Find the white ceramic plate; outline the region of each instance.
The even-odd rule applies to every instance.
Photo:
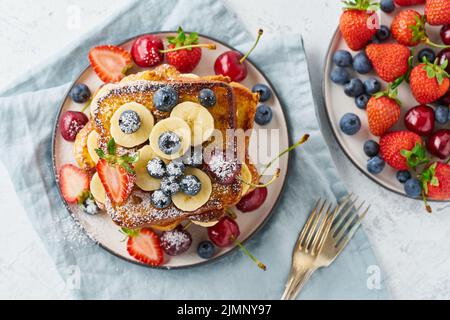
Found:
[[[387,189],[405,196],[403,185],[396,180],[396,170],[387,165],[381,174],[375,175],[369,173],[366,166],[368,158],[363,151],[364,142],[370,139],[377,141],[380,139],[372,135],[369,130],[367,120],[366,111],[356,107],[354,99],[347,96],[344,93],[343,87],[332,82],[329,76],[335,66],[331,60],[335,51],[342,49],[350,51],[353,55],[357,52],[352,52],[346,44],[339,30],[337,30],[333,37],[326,56],[323,78],[323,89],[326,111],[333,132],[339,144],[346,155],[354,165],[371,179]],[[408,85],[404,83],[399,88],[399,98],[402,102],[402,114],[400,119],[396,125],[392,130],[401,130],[405,129],[403,120],[406,112],[412,107],[419,105],[410,92]],[[356,135],[350,136],[343,133],[339,127],[339,122],[342,116],[349,112],[355,113],[360,117],[362,125],[361,129]],[[391,14],[381,13],[380,25],[390,26],[393,18],[395,14],[406,7],[401,8],[397,7],[396,11]],[[439,44],[439,33],[440,27],[433,27],[427,26],[428,33],[432,40]],[[364,80],[371,77],[376,77],[383,82],[373,71],[366,75],[361,75],[352,70],[353,76]],[[406,8],[416,10],[423,13],[423,6],[414,6]],[[420,45],[414,48],[414,54],[416,57],[418,53],[424,46]],[[440,50],[435,50],[436,53]]]
[[[126,248],[126,242],[123,242],[124,236],[106,213],[101,213],[93,216],[83,213],[77,205],[69,205],[61,198],[69,212],[91,238],[109,252],[128,261],[146,266],[128,255]],[[288,167],[288,155],[279,160],[280,177],[268,187],[268,196],[264,204],[254,212],[246,213],[240,213],[236,210],[238,217],[237,221],[241,232],[239,239],[242,243],[254,235],[268,219],[274,209],[282,191]],[[279,129],[279,140],[280,150],[286,149],[289,145],[289,140],[286,123],[281,104],[274,89],[264,75],[251,61],[247,59],[248,75],[243,84],[250,88],[257,83],[267,84],[272,90],[274,96],[266,103],[271,106],[274,114],[271,122],[263,129]],[[204,240],[208,240],[206,229],[192,224],[188,230],[192,234],[193,242],[189,250],[180,256],[174,257],[165,256],[165,264],[159,267],[164,269],[187,267],[203,264],[218,259],[237,247],[217,248],[215,256],[208,260],[200,259],[196,252],[198,243]],[[74,103],[66,94],[58,114],[54,129],[53,150],[53,157],[56,181],[58,182],[58,173],[61,166],[68,163],[76,164],[72,153],[73,143],[66,142],[61,136],[58,126],[60,116],[65,110],[79,110],[84,106]],[[233,48],[214,39],[200,36],[200,43],[216,43],[217,49],[212,51],[204,50],[201,62],[193,72],[201,76],[214,74],[213,65],[217,56],[224,52]],[[102,83],[96,75],[90,66],[85,69],[74,83],[86,83],[92,92]],[[257,148],[255,138],[259,127],[257,124],[250,143],[250,157],[256,156]],[[129,51],[134,38],[120,45]],[[171,32],[157,32],[163,38],[175,34]],[[129,73],[140,71],[140,69],[136,68]],[[85,113],[89,115],[89,109]]]

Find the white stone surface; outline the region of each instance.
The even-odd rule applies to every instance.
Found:
[[[364,228],[376,253],[392,296],[397,299],[450,298],[450,252],[448,248],[450,229],[450,204],[435,205],[435,212],[431,215],[425,213],[421,203],[391,193],[377,186],[351,165],[327,132],[324,133],[332,146],[332,152],[339,171],[349,189],[372,203],[373,207],[364,224]],[[81,0],[77,1],[63,0],[58,1],[48,0],[35,1],[29,0],[1,0],[0,5],[0,59],[1,63],[0,86],[19,75],[30,66],[43,63],[67,44],[75,40],[83,33],[90,30],[110,13],[125,3],[119,0]],[[14,192],[4,167],[0,164],[0,211],[2,215],[3,227],[0,236],[0,298],[69,298],[68,291],[28,220]],[[228,5],[234,10],[249,30],[256,30],[261,26],[267,33],[302,32],[308,56],[315,95],[320,99],[321,67],[328,43],[338,23],[339,1],[331,0],[305,1],[280,0],[276,1],[266,0],[227,0]],[[69,19],[74,10],[81,10],[79,27],[76,22]]]

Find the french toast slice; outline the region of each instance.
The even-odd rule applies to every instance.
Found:
[[[114,85],[110,84],[104,86],[95,94],[91,107],[95,122],[86,128],[85,132],[79,139],[85,141],[82,137],[89,134],[90,130],[95,130],[100,134],[99,144],[101,148],[105,148],[107,142],[110,138],[109,127],[109,121],[112,115],[122,104],[134,101],[142,104],[151,110],[157,122],[169,115],[158,111],[153,107],[152,94],[159,88],[169,83],[179,91],[180,101],[197,101],[198,90],[208,87],[215,91],[218,98],[218,104],[210,110],[215,121],[215,128],[223,131],[236,128],[247,130],[253,128],[253,119],[259,97],[240,84],[230,82],[227,77],[219,76],[214,76],[198,78],[181,75],[173,66],[163,65],[157,68],[128,76],[119,83]],[[130,228],[136,228],[150,226],[164,226],[178,223],[187,218],[200,222],[205,222],[216,220],[222,216],[227,207],[235,205],[242,196],[242,184],[237,181],[230,185],[223,185],[212,181],[212,193],[208,202],[193,212],[183,212],[172,205],[165,209],[155,209],[149,201],[151,193],[143,191],[136,187],[126,202],[117,206],[107,199],[105,206],[113,221],[119,225]],[[245,162],[252,173],[252,182],[256,183],[259,177],[256,169],[249,159],[246,152]],[[85,149],[77,147],[79,155],[88,156]],[[122,150],[121,152],[133,152],[138,148]],[[85,162],[91,164],[88,158]],[[246,150],[248,145],[246,140]]]

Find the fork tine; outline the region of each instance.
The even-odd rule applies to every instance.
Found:
[[[358,199],[358,197],[357,197],[353,200],[347,199],[347,201],[344,206],[343,204],[340,210],[344,210],[344,208],[348,208],[346,210],[337,214],[336,218],[332,225],[332,231],[333,235],[339,230],[343,223],[344,223],[354,207],[355,204]],[[347,204],[348,200],[350,200],[350,204],[349,202],[347,207]]]
[[[359,228],[361,224],[362,219],[363,219],[369,210],[371,206],[369,205],[361,215],[359,216],[357,221],[353,224],[352,228],[348,231],[346,235],[344,235],[340,241],[341,242],[337,242],[338,246],[337,245],[338,253],[338,254],[342,251],[355,234],[356,232]]]
[[[305,236],[306,236],[308,228],[316,214],[321,201],[320,197],[317,201],[315,206],[309,216],[299,236],[296,244],[296,248],[300,248]],[[324,203],[322,206],[322,208],[325,203],[325,200]]]
[[[341,209],[341,205],[337,205],[335,208],[335,209],[331,215],[330,215],[325,227],[323,236],[319,242],[317,246],[317,251],[318,249],[319,253],[325,243],[326,240],[331,230],[332,224],[336,216],[337,212]]]
[[[359,206],[359,207],[354,210],[349,217],[335,237],[334,236],[336,245],[340,243],[339,242],[348,231],[349,227],[355,222],[356,222],[359,217],[358,213],[359,213],[362,207],[364,206],[365,202],[364,200]]]
[[[319,252],[320,248],[319,244],[326,238],[329,232],[329,225],[330,225],[335,213],[336,213],[339,207],[339,205],[336,206],[334,210],[331,210],[331,203],[326,213],[322,220],[321,224],[318,230],[315,235],[311,245],[311,253],[315,253]]]
[[[324,213],[328,212],[331,208],[332,204],[330,202],[330,204],[326,210],[325,212],[324,210],[325,206],[325,202],[323,207],[322,205],[320,212],[319,213],[316,217],[313,224],[308,233],[305,243],[305,249],[309,251],[307,252],[312,252],[312,244],[313,236],[317,233],[318,229],[318,225],[321,220],[323,220],[323,213]]]

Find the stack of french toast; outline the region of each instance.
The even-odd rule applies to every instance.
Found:
[[[255,166],[249,159],[248,150],[250,136],[259,97],[244,86],[220,75],[202,77],[192,74],[181,74],[175,67],[164,64],[155,68],[127,76],[117,83],[103,85],[93,96],[91,104],[91,117],[88,123],[77,135],[74,146],[74,156],[81,169],[91,171],[93,175],[90,185],[90,191],[98,206],[106,211],[117,225],[130,229],[149,227],[165,231],[174,229],[185,220],[207,227],[214,225],[221,217],[258,183],[259,176]],[[129,176],[124,187],[119,189],[121,194],[116,194],[105,188],[107,184],[113,189],[123,181],[105,168],[100,171],[99,162],[122,164]],[[243,140],[234,136],[230,138],[230,132],[244,132]],[[239,147],[239,141],[243,141],[243,147]]]

